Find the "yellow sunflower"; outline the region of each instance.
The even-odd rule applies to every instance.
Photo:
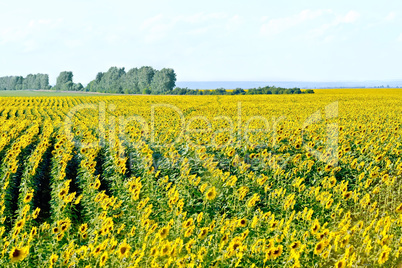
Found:
[[[108,258],[108,254],[107,251],[103,251],[105,252],[101,255],[100,259],[99,266],[102,267],[104,266]]]
[[[321,254],[325,247],[325,245],[323,241],[319,241],[321,242],[317,243],[314,249],[314,254],[319,255]]]
[[[27,246],[23,247],[20,248],[16,247],[15,247],[10,251],[10,255],[9,256],[11,260],[11,262],[18,262],[23,260],[24,259],[25,259],[29,252],[29,247]]]
[[[127,258],[129,254],[129,252],[131,248],[131,246],[125,242],[127,241],[125,239],[122,244],[121,243],[118,249],[118,256],[120,259],[125,258]]]
[[[346,267],[346,261],[343,259],[339,260],[335,265],[335,268],[342,268]]]
[[[212,200],[214,200],[215,199],[217,195],[216,188],[214,187],[210,188],[205,194],[206,198],[211,201]]]
[[[32,200],[33,196],[33,193],[32,192],[28,192],[25,196],[23,200],[24,203],[28,203]]]
[[[247,225],[247,220],[243,218],[243,219],[238,220],[238,226],[241,227],[246,227]]]

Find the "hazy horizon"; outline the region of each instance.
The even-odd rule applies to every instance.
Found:
[[[345,88],[349,87],[354,88],[364,88],[387,87],[402,87],[402,80],[390,80],[388,81],[319,81],[180,81],[176,82],[176,87],[186,87],[190,89],[210,89],[223,88],[227,89],[244,88],[242,89],[255,88],[269,86],[273,86],[287,88],[293,88],[295,87],[307,89],[324,88]]]
[[[269,86],[274,86],[288,88],[292,88],[296,87],[303,88],[341,88],[351,87],[355,88],[360,87],[365,88],[363,87],[371,88],[383,86],[386,87],[402,87],[402,80],[380,80],[352,81],[354,80],[346,81],[283,81],[239,81],[241,80],[223,81],[216,80],[214,81],[176,81],[176,87],[180,87],[192,89],[212,89],[221,88],[230,89],[241,88],[245,89]],[[88,84],[82,84],[85,86]]]

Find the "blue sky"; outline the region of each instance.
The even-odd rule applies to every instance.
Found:
[[[149,1],[105,1],[101,0],[39,1],[17,1],[0,1],[0,76],[13,75],[26,75],[30,73],[48,73],[53,84],[60,71],[69,70],[74,71],[74,81],[85,84],[95,78],[97,72],[106,70],[111,66],[131,68],[148,65],[158,69],[168,67],[175,69],[178,81],[327,81],[402,79],[402,1],[248,1]]]

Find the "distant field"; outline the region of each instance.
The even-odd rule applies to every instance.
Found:
[[[62,91],[40,90],[17,90],[13,91],[0,91],[0,97],[41,97],[41,96],[45,97],[62,96],[92,96],[107,95],[111,95],[109,94],[100,93],[86,92],[74,92]]]
[[[0,91],[0,97],[54,97],[61,96],[59,97],[68,96],[100,96],[121,95],[125,94],[114,94],[91,92],[86,92],[64,91],[42,90],[27,90],[5,91]],[[370,93],[381,92],[381,94],[393,94],[397,92],[402,92],[402,88],[384,88],[380,89],[376,88],[341,88],[339,89],[314,89],[314,92],[320,94],[359,94]],[[227,89],[230,93],[234,89]],[[307,89],[302,89],[300,90],[304,91]],[[127,95],[133,95],[132,93]],[[247,89],[244,90],[247,91]]]
[[[402,88],[336,88],[334,89],[313,89],[316,94],[345,94],[349,95],[358,94],[375,94],[377,93],[383,95],[392,95],[396,93],[402,93]],[[303,91],[306,89],[300,89]]]

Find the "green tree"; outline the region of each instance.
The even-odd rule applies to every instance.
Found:
[[[76,84],[73,85],[73,90],[76,91],[83,91],[84,88],[82,84],[80,83]]]
[[[171,92],[175,86],[176,79],[176,75],[173,69],[168,68],[164,68],[159,71],[155,71],[151,84],[151,90],[153,94],[167,94]]]
[[[103,74],[101,80],[100,84],[99,84],[102,91],[103,92],[118,93],[122,91],[121,88],[122,83],[124,80],[125,72],[125,68],[111,67],[107,72]]]
[[[230,93],[233,95],[243,95],[247,93],[241,88],[237,88],[235,89]]]
[[[132,68],[126,73],[124,81],[122,87],[123,85],[123,92],[126,94],[135,94],[140,93],[139,82],[139,70],[136,68]]]
[[[139,89],[142,90],[146,88],[150,87],[155,71],[152,67],[148,66],[142,66],[138,71],[138,80],[139,78],[138,85]]]
[[[143,89],[143,94],[151,94],[151,89],[147,88]]]
[[[70,71],[64,71],[60,73],[60,74],[57,78],[56,84],[54,88],[56,90],[58,90],[69,91],[73,89],[73,73]]]

